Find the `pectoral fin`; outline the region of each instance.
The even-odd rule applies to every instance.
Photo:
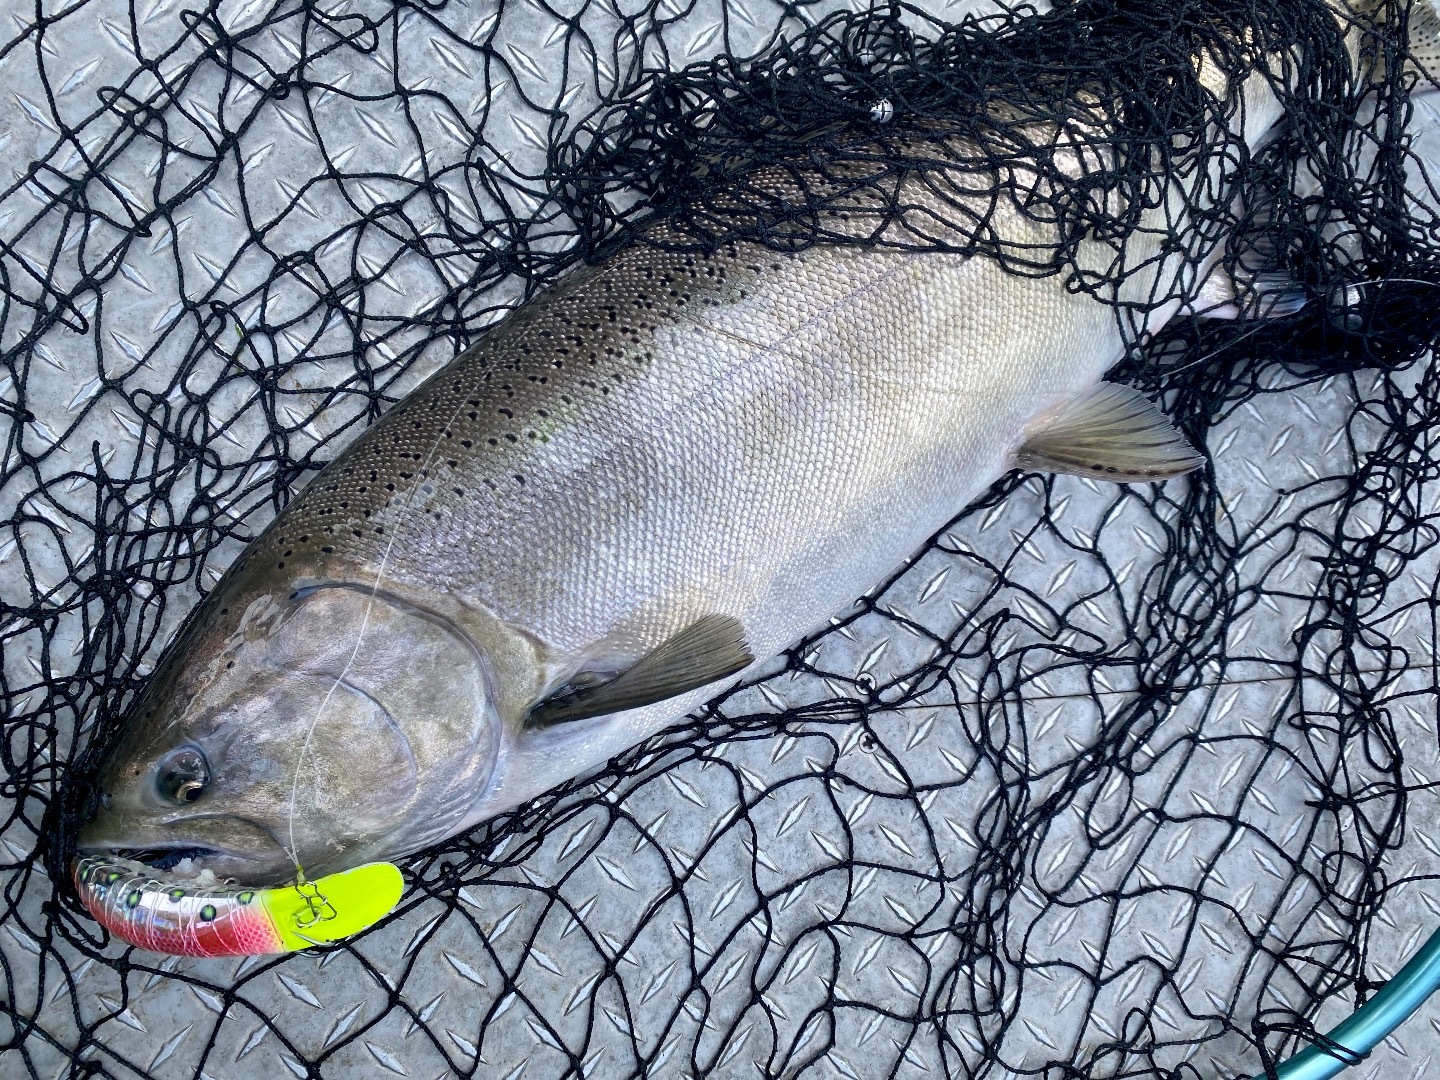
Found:
[[[1030,437],[1016,454],[1016,466],[1027,469],[1073,474],[1124,482],[1158,481],[1196,469],[1204,461],[1153,402],[1132,388],[1106,382],[1072,404],[1043,430]]]
[[[740,671],[755,659],[745,643],[741,623],[728,615],[708,615],[683,630],[612,679],[598,685],[569,684],[531,708],[525,720],[526,728],[536,728],[632,709],[674,697]]]

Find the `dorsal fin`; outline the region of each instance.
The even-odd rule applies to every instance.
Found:
[[[1105,382],[1072,403],[1059,417],[1027,440],[1016,454],[1016,465],[1022,468],[1080,475],[1123,482],[1158,481],[1193,470],[1203,464],[1204,458],[1196,452],[1156,405],[1136,389]]]
[[[743,627],[734,617],[715,614],[704,617],[687,627],[609,681],[596,685],[574,681],[530,708],[524,726],[531,729],[633,709],[674,697],[741,671],[755,659],[744,641]]]

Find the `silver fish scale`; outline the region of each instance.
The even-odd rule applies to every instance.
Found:
[[[880,608],[820,638],[804,658],[814,674],[780,674],[727,700],[726,714],[766,713],[879,687],[882,703],[953,634],[979,655],[947,666],[953,682],[855,723],[752,724],[696,757],[680,739],[593,803],[582,790],[547,815],[541,845],[522,861],[463,887],[456,903],[428,900],[344,950],[280,961],[139,961],[123,974],[47,937],[48,881],[14,875],[0,942],[20,1012],[39,1018],[19,1069],[66,1076],[73,1055],[121,1074],[229,1077],[306,1075],[295,1055],[324,1059],[325,1076],[562,1076],[578,1058],[584,1075],[746,1076],[801,1068],[810,1076],[936,1075],[997,1045],[1007,1070],[1068,1054],[1081,1062],[1139,1015],[1198,1069],[1222,1075],[1256,1066],[1249,1047],[1233,1035],[1193,1047],[1217,1011],[1244,1021],[1259,991],[1248,940],[1267,926],[1323,952],[1337,917],[1287,880],[1290,863],[1333,848],[1345,822],[1297,832],[1317,791],[1287,755],[1307,749],[1283,724],[1268,749],[1257,734],[1296,708],[1277,665],[1315,575],[1321,544],[1293,527],[1332,528],[1329,491],[1303,486],[1344,466],[1349,384],[1337,380],[1241,405],[1209,440],[1231,528],[1247,552],[1237,571],[1266,597],[1229,623],[1230,667],[1197,674],[1197,687],[1149,733],[1151,764],[1136,781],[1100,767],[1017,853],[1017,885],[1002,898],[971,893],[971,868],[1001,855],[985,847],[997,777],[1027,776],[1027,803],[1038,807],[1134,697],[1124,617],[1167,554],[1166,514],[1083,479],[1027,480],[994,509],[967,516],[877,600]],[[270,493],[263,365],[315,355],[282,389],[292,448],[310,446],[359,417],[361,399],[328,393],[356,375],[355,340],[398,398],[454,351],[402,324],[471,276],[489,249],[472,231],[498,209],[458,168],[483,130],[502,197],[540,217],[554,213],[532,177],[544,159],[548,107],[582,115],[597,88],[556,74],[581,54],[558,13],[605,41],[640,2],[383,12],[378,5],[335,4],[328,26],[282,19],[246,44],[254,56],[209,61],[181,93],[189,118],[169,138],[204,156],[212,135],[253,110],[254,120],[210,182],[128,249],[102,300],[81,294],[75,311],[97,322],[109,376],[165,395],[212,300],[231,307],[222,352],[190,365],[187,385],[208,390],[234,363],[246,374],[208,400],[212,423],[230,426],[207,446],[230,468],[256,462],[225,495],[229,513],[254,533]],[[128,83],[140,47],[167,78],[219,40],[269,17],[269,3],[231,3],[187,33],[172,0],[101,3],[50,24],[44,50],[13,49],[0,64],[10,110],[0,125],[0,167],[8,180],[41,156],[67,177],[85,171],[77,147],[52,148],[60,124],[77,128],[89,155],[126,123],[127,102],[96,111],[100,86],[124,86],[135,100],[155,91],[153,75]],[[1440,769],[1424,670],[1408,669],[1386,691],[1405,744],[1407,842],[1383,862],[1393,882],[1369,939],[1370,978],[1391,975],[1440,915],[1421,879],[1440,865],[1434,778]],[[121,238],[94,216],[148,213],[159,150],[144,139],[104,162],[110,188],[92,187],[90,230],[82,237],[34,182],[0,203],[0,236],[14,251],[13,289],[28,299],[73,282]],[[89,341],[55,330],[35,350],[53,376],[31,382],[26,447],[49,451],[44,476],[93,472],[92,443],[118,467],[144,443],[137,415],[103,389]],[[93,488],[18,481],[0,491],[4,512],[25,501],[35,524],[0,542],[0,596],[21,603],[53,591],[93,544]],[[637,55],[675,67],[722,51],[749,53],[778,25],[775,5],[704,2],[640,21],[616,53],[594,58],[602,93]],[[1436,651],[1423,609],[1437,573],[1433,554],[1412,565],[1386,598],[1386,631],[1422,660]],[[47,658],[34,635],[6,641],[5,670],[19,685],[70,673],[84,626],[67,614]],[[1357,1072],[1361,1076],[1423,1075],[1437,1032],[1416,1018]],[[305,52],[316,89],[306,100],[267,101],[224,72],[289,67]],[[955,932],[991,904],[1007,912],[993,955],[960,957]],[[347,47],[317,57],[359,11],[388,22],[371,52]],[[419,245],[403,246],[365,220],[377,205],[398,199]],[[518,297],[514,285],[460,303],[472,328]],[[1081,639],[1060,646],[1122,661],[1113,668],[1056,656],[1058,612]],[[187,510],[183,475],[173,493],[137,505],[137,521]],[[1002,655],[1008,714],[987,706],[992,656]],[[277,272],[277,260],[331,237],[315,264]],[[1267,988],[1267,1004],[1298,1004],[1303,991],[1281,976]],[[427,169],[441,174],[442,204],[406,186]],[[16,820],[0,838],[20,858],[35,838]],[[188,608],[193,584],[170,588],[167,627]],[[1300,684],[1310,713],[1335,706],[1313,679]],[[1361,413],[1354,434],[1372,444],[1383,424]],[[80,1050],[76,1019],[84,1026],[109,1017]],[[239,552],[234,538],[210,558],[216,568]],[[1330,1001],[1320,1021],[1335,1023],[1351,1005]],[[24,325],[8,319],[0,345],[13,346]],[[17,35],[31,14],[15,10],[3,32]],[[249,241],[251,226],[265,229],[268,253]],[[50,753],[64,754],[73,716]]]

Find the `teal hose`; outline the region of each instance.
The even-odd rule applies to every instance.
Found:
[[[1328,1033],[1328,1038],[1345,1049],[1332,1051],[1313,1045],[1279,1065],[1275,1074],[1281,1080],[1326,1080],[1358,1061],[1413,1013],[1440,985],[1440,931],[1436,931],[1425,943],[1412,959],[1362,1007]],[[1257,1075],[1253,1080],[1267,1080],[1264,1073]]]

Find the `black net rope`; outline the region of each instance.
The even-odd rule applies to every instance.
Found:
[[[1258,1072],[1365,998],[1433,910],[1413,899],[1434,876],[1412,857],[1436,742],[1434,452],[1440,386],[1431,359],[1440,240],[1405,133],[1415,76],[1404,66],[1404,3],[1360,19],[1358,75],[1333,13],[1317,0],[1077,3],[948,21],[904,5],[838,14],[813,4],[650,2],[146,4],[83,3],[14,13],[0,65],[20,111],[5,152],[20,164],[0,196],[0,405],[6,417],[0,492],[0,637],[4,702],[3,1048],[15,1075],[575,1075],[1192,1077]],[[631,241],[710,248],[745,237],[786,249],[833,241],[968,252],[1093,295],[1132,323],[1165,297],[1126,289],[1149,259],[1194,251],[1235,233],[1224,259],[1243,289],[1277,271],[1304,287],[1309,306],[1273,323],[1180,320],[1127,356],[1116,376],[1155,393],[1213,462],[1199,478],[1150,488],[1012,474],[966,511],[893,579],[750,685],[588,778],[414,860],[400,913],[372,933],[322,955],[231,962],[166,960],[109,942],[59,885],[91,765],[169,634],[245,543],[339,447],[499,316],[576,264]],[[1288,108],[1276,138],[1252,151],[1231,132],[1236,100],[1207,92],[1195,56],[1226,82],[1261,77]],[[1283,485],[1227,453],[1235,438],[1297,466]],[[1045,226],[1046,243],[1018,246],[994,217],[1011,205]],[[750,180],[758,167],[784,170],[793,190],[779,202]],[[1140,209],[1182,195],[1147,248]],[[917,176],[955,215],[905,199]],[[1277,425],[1278,401],[1314,423]],[[1110,257],[1101,267],[1079,253],[1096,238]],[[673,227],[658,238],[643,223],[657,209]]]

